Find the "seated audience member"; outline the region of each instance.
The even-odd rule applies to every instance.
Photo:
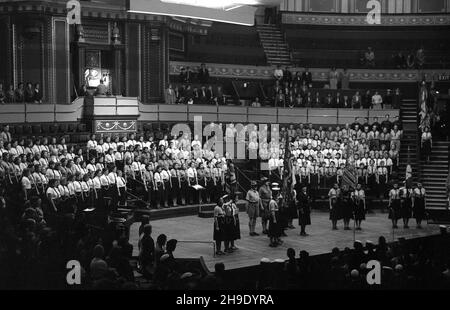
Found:
[[[386,113],[385,118],[381,124],[381,128],[386,128],[388,132],[390,132],[392,128],[392,123],[391,123],[389,114],[387,114]]]
[[[302,74],[302,80],[305,85],[310,88],[312,87],[313,80],[312,79],[312,75],[310,71],[309,72],[309,68],[305,68]]]
[[[373,50],[372,47],[368,47],[364,55],[365,59],[365,62],[366,66],[371,68],[375,67],[375,55]]]
[[[3,84],[1,82],[0,85],[0,104],[4,104],[6,100],[6,96],[5,92],[3,88]]]
[[[15,95],[14,86],[11,84],[10,83],[8,90],[7,90],[5,95],[6,97],[5,102],[8,103],[14,103],[15,101]]]
[[[323,106],[325,108],[333,108],[334,100],[330,93],[325,97],[325,98]]]
[[[361,102],[362,100],[359,92],[358,90],[352,98],[352,102],[351,104],[353,109],[360,109],[362,107]]]
[[[96,91],[96,95],[101,96],[102,96],[106,95],[108,90],[106,86],[105,84],[104,86],[104,82],[103,79],[100,79],[100,84],[97,86]]]
[[[275,102],[275,107],[285,107],[286,105],[286,99],[285,95],[282,90],[280,90],[276,97]]]
[[[254,101],[252,102],[251,106],[254,107],[261,107],[261,103],[260,102],[259,97],[256,97]]]
[[[350,75],[350,74],[345,67],[344,69],[340,76],[341,89],[345,89],[343,90],[349,89]]]
[[[43,94],[42,93],[40,88],[40,84],[39,83],[35,83],[34,88],[34,94],[33,98],[35,103],[42,103]]]
[[[283,70],[283,82],[286,83],[291,84],[292,80],[293,80],[292,73],[286,65],[285,70]]]
[[[362,98],[362,108],[364,109],[368,109],[372,108],[372,96],[369,89],[368,89]]]
[[[189,66],[185,67],[187,68],[182,67],[180,70],[180,73],[179,78],[181,83],[191,83],[192,81],[193,72]]]
[[[393,102],[393,96],[392,91],[391,89],[387,89],[386,94],[384,97],[383,102],[383,108],[386,107],[388,109],[392,108]]]
[[[23,103],[25,99],[24,84],[19,82],[18,87],[15,91],[15,99],[14,101],[18,103]]]
[[[225,94],[221,94],[223,95],[217,98],[218,105],[227,105],[227,96]]]
[[[167,89],[165,91],[165,103],[168,104],[175,104],[176,102],[176,97],[174,89],[172,88],[172,84],[169,84]]]
[[[199,70],[197,74],[197,78],[200,83],[204,84],[208,84],[210,75],[209,76],[209,71],[205,64],[203,63],[202,63]]]
[[[138,248],[139,246],[139,261],[140,267],[145,276],[153,273],[153,269],[155,260],[155,244],[153,239],[151,235],[152,233],[152,227],[150,224],[146,224],[143,229],[143,234],[140,238]]]
[[[406,68],[406,59],[402,52],[400,51],[399,50],[397,54],[393,56],[394,64],[394,65],[396,69],[401,69]]]
[[[398,87],[397,89],[396,87],[395,92],[392,98],[392,104],[391,104],[393,109],[399,109],[401,105],[402,100],[402,96]]]
[[[372,97],[372,108],[375,109],[382,109],[383,107],[383,99],[381,95],[376,91],[374,95]]]
[[[318,108],[322,107],[323,105],[323,101],[321,97],[320,96],[319,92],[316,92],[316,93],[311,104],[311,107]]]
[[[281,82],[283,80],[283,76],[284,76],[283,70],[282,70],[280,65],[277,65],[277,67],[274,71],[273,75],[275,79],[276,80]]]
[[[339,77],[339,73],[337,72],[336,68],[333,67],[329,73],[329,77],[328,75],[329,81],[330,89],[337,89],[337,86]]]
[[[422,69],[425,63],[425,52],[423,47],[420,47],[417,51],[415,57],[415,59],[416,65],[418,69]]]
[[[345,108],[351,108],[352,106],[352,104],[350,100],[347,95],[344,95],[342,102],[342,106],[340,107]]]
[[[415,55],[414,51],[411,51],[408,55],[406,59],[406,65],[407,69],[413,69],[415,66]]]
[[[24,99],[26,103],[33,103],[34,101],[34,93],[32,83],[27,83],[26,86],[24,93]]]

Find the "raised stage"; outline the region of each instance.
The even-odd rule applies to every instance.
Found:
[[[158,235],[164,233],[170,239],[174,238],[179,241],[174,257],[183,258],[197,258],[202,256],[209,270],[214,270],[214,264],[218,262],[224,262],[227,269],[234,269],[259,264],[261,258],[266,257],[272,260],[277,258],[286,259],[286,249],[290,247],[295,248],[297,255],[300,250],[306,250],[312,255],[327,253],[334,247],[343,248],[353,246],[353,231],[344,231],[342,220],[338,225],[339,231],[332,231],[328,213],[321,211],[312,211],[312,225],[307,227],[307,231],[310,235],[306,237],[299,236],[299,229],[294,221],[296,229],[287,230],[288,237],[283,238],[284,244],[276,248],[269,247],[269,240],[266,234],[251,238],[248,234],[248,216],[241,211],[240,216],[241,239],[236,241],[236,245],[239,249],[233,253],[214,257],[213,250],[212,240],[213,218],[201,218],[197,216],[186,216],[152,221],[153,231],[152,235],[155,241]],[[372,240],[376,245],[378,237],[382,235],[390,242],[401,237],[408,239],[431,235],[439,233],[439,226],[423,223],[423,230],[415,229],[415,221],[411,220],[409,229],[400,228],[395,230],[394,236],[386,213],[377,212],[373,214],[367,214],[367,220],[362,223],[363,230],[354,232],[356,239],[361,241]],[[130,241],[134,247],[134,255],[138,255],[138,228],[141,223],[134,223],[130,229]],[[260,218],[258,219],[257,232],[261,232]],[[199,241],[203,243],[193,243],[189,241]],[[401,220],[398,227],[402,227]]]

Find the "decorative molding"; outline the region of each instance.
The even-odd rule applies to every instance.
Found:
[[[282,23],[287,24],[314,25],[352,26],[375,26],[373,25],[369,25],[366,20],[366,15],[357,15],[353,14],[349,15],[345,14],[316,14],[306,13],[284,12],[282,14]],[[441,26],[450,25],[450,15],[446,14],[430,15],[417,14],[411,15],[400,14],[393,15],[383,14],[381,17],[381,24],[376,26]]]
[[[424,73],[428,78],[439,74],[450,73],[450,70],[393,70],[349,69],[350,81],[357,82],[413,82],[420,81]],[[219,78],[260,79],[272,79],[274,67],[243,66],[224,64],[217,64],[209,63],[207,66],[211,76]],[[189,67],[195,70],[201,64],[197,63],[170,61],[170,75],[179,75],[181,67]],[[330,68],[312,68],[308,70],[312,73],[313,81],[327,81]],[[292,72],[303,71],[303,68],[292,68]]]
[[[132,121],[128,120],[96,120],[95,123],[95,128],[96,133],[122,133],[135,132],[137,129],[137,124],[135,120]]]

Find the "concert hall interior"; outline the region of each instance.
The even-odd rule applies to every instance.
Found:
[[[450,0],[218,0],[211,1],[167,0],[0,0],[0,289],[29,290],[55,289],[214,290],[393,289],[450,289],[450,176],[449,172],[450,60]],[[380,277],[370,277],[378,268]]]

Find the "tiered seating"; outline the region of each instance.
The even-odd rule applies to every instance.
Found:
[[[10,124],[10,131],[13,136],[17,138],[30,138],[43,136],[50,137],[59,137],[64,136],[67,143],[83,143],[87,142],[90,133],[87,128],[86,124],[80,123],[44,123],[40,124],[36,123],[34,124]]]
[[[436,31],[429,28],[403,28],[375,29],[370,27],[362,28],[354,28],[346,26],[331,28],[327,26],[315,27],[284,25],[287,41],[293,53],[294,62],[300,66],[319,67],[359,68],[364,66],[360,60],[368,47],[372,47],[375,53],[375,60],[376,68],[396,68],[392,57],[400,51],[406,56],[411,53],[415,54],[422,45],[425,52],[425,68],[442,68],[450,63],[450,58],[448,52],[450,45],[450,40],[445,31]]]

